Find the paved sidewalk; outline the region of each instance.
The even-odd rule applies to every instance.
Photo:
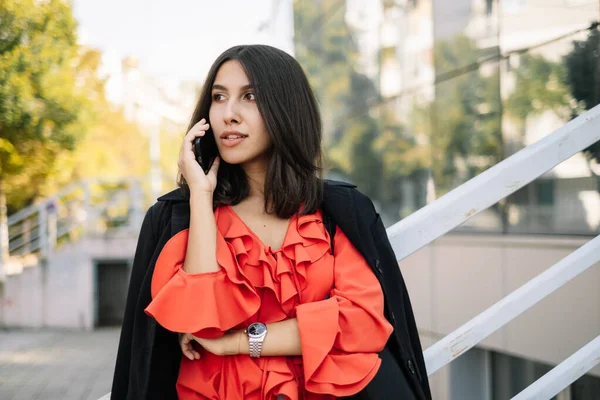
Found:
[[[120,328],[108,328],[89,332],[41,330],[20,330],[0,331],[0,400],[97,400],[110,391]]]

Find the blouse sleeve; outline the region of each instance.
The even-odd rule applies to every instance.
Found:
[[[260,305],[260,299],[253,287],[244,276],[240,273],[236,259],[222,235],[217,232],[217,262],[221,268],[218,272],[194,274],[187,273],[183,269],[188,240],[188,230],[184,230],[175,235],[166,243],[157,260],[152,279],[151,290],[152,300],[144,312],[156,319],[159,324],[167,329],[175,332],[190,333],[202,338],[214,338],[222,336],[226,331],[237,326],[256,313]]]
[[[352,395],[363,389],[375,375],[381,363],[378,354],[384,347],[393,329],[384,316],[384,299],[380,284],[364,259],[341,230],[338,229],[335,236],[334,273],[334,288],[329,299],[300,305],[296,308],[302,349],[306,390],[316,393],[328,393],[339,397]]]

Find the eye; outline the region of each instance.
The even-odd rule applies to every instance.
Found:
[[[220,93],[214,93],[212,97],[213,101],[220,101],[224,99],[224,95]]]
[[[256,99],[255,94],[251,92],[244,94],[244,98],[251,101],[255,101]]]

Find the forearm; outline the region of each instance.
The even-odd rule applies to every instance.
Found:
[[[295,318],[267,325],[267,334],[264,339],[261,356],[297,356],[302,355],[301,345],[297,319]],[[249,354],[249,342],[246,334],[242,331],[236,333],[240,335],[240,343],[239,354]]]
[[[217,230],[214,215],[211,194],[202,192],[191,192],[190,199],[190,223],[188,239],[188,244],[183,268],[186,273],[194,274],[216,272],[220,270],[219,266],[216,259],[216,234]]]

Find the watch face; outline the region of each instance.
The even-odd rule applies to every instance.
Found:
[[[249,335],[254,336],[259,336],[265,333],[266,331],[266,327],[264,324],[260,323],[252,323],[247,329]]]

